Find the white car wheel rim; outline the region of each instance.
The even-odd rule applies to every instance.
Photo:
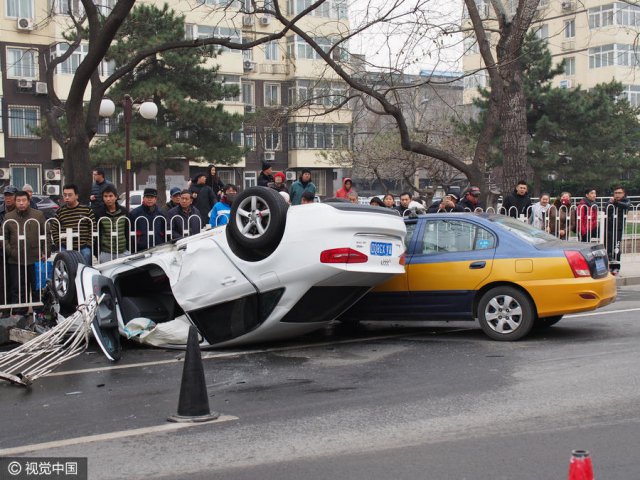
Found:
[[[246,198],[239,204],[236,213],[236,225],[242,235],[247,238],[258,238],[265,234],[268,229],[271,222],[271,217],[269,208],[266,202],[260,197],[255,195]]]
[[[484,316],[488,326],[497,333],[506,334],[513,332],[521,325],[523,314],[522,307],[516,299],[508,295],[497,295],[489,301],[485,308]]]
[[[59,297],[63,297],[67,294],[69,286],[69,273],[64,262],[57,262],[54,269],[53,276],[54,288]]]

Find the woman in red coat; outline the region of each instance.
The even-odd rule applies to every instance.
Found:
[[[338,190],[335,195],[335,197],[339,198],[343,198],[347,199],[348,198],[350,193],[355,191],[352,187],[352,180],[347,177],[343,179],[343,187]]]

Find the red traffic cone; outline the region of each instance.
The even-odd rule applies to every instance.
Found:
[[[201,354],[198,341],[198,334],[196,329],[192,324],[189,329],[188,340],[184,363],[177,415],[169,416],[167,421],[188,423],[213,421],[218,418],[219,414],[210,411]]]
[[[585,450],[573,450],[570,461],[568,480],[594,480],[592,464],[589,452]]]

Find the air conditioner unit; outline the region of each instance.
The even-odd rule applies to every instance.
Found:
[[[254,18],[254,16],[250,15],[244,15],[242,21],[243,26],[253,26],[255,21]]]
[[[10,168],[0,168],[0,179],[5,180],[6,180],[10,179]]]
[[[47,169],[49,170],[45,170],[45,179],[48,181],[57,181],[61,180],[61,170],[59,169]]]
[[[22,91],[31,91],[33,88],[33,81],[28,79],[18,79],[17,84],[18,89]]]
[[[253,62],[249,60],[245,60],[243,63],[243,67],[244,71],[254,71],[255,69],[255,62]]]
[[[561,6],[562,10],[572,10],[573,8],[573,2],[568,0],[565,0],[561,2]]]
[[[45,82],[36,82],[35,85],[35,93],[38,95],[46,95],[48,94],[48,90],[47,83]]]
[[[271,17],[268,16],[264,16],[260,18],[260,23],[263,27],[264,26],[270,25],[271,21]]]
[[[572,87],[572,83],[571,79],[564,79],[566,80],[561,80],[559,83],[559,87],[565,89],[571,88]]]
[[[30,31],[34,29],[34,24],[32,19],[24,17],[17,19],[17,23],[16,26],[17,30],[24,31]]]
[[[267,151],[269,152],[264,152],[263,157],[264,161],[268,161],[267,162],[276,160],[275,159],[275,152]]]
[[[58,185],[46,185],[45,188],[45,194],[48,195],[59,195],[60,193],[60,186]]]
[[[297,173],[294,171],[287,171],[286,174],[286,180],[289,181],[295,181],[297,178]]]
[[[256,109],[255,105],[250,105],[248,104],[244,106],[244,109],[245,113],[253,113],[257,110]]]

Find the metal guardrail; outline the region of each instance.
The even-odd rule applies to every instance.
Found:
[[[63,250],[75,250],[85,254],[94,266],[120,257],[127,256],[157,245],[173,241],[198,233],[209,225],[202,226],[201,218],[195,214],[187,218],[178,215],[170,218],[159,216],[150,221],[143,217],[137,218],[133,224],[128,217],[119,217],[114,220],[104,217],[94,223],[87,218],[81,220],[74,226],[64,229],[56,218],[47,219],[42,226],[36,219],[28,219],[22,225],[13,219],[6,219],[0,229],[0,259],[2,263],[0,274],[0,309],[32,307],[42,305],[42,292],[40,279],[51,278],[50,263],[56,252]],[[40,269],[46,269],[44,274],[40,273]]]
[[[63,228],[55,218],[47,220],[42,229],[39,224],[29,228],[31,222],[38,224],[36,219],[30,219],[22,227],[13,219],[6,220],[0,229],[0,251],[2,263],[0,274],[0,309],[33,307],[41,305],[42,290],[30,287],[37,282],[32,280],[36,274],[33,261],[50,260],[56,252],[62,249],[79,250],[83,247],[94,265],[101,263],[200,232],[203,227],[199,216],[194,215],[187,218],[179,216],[170,218],[156,217],[151,223],[144,217],[138,218],[133,224],[128,217],[121,217],[113,222],[104,216],[95,225],[85,218],[72,228]],[[522,216],[512,208],[510,212],[498,208],[497,213],[510,214],[524,222],[528,222],[564,240],[580,240],[608,245],[609,256],[632,253],[640,253],[640,206],[632,207],[622,215],[610,205],[605,208],[572,206],[557,209],[553,206],[543,215],[537,216],[536,209],[530,208]],[[89,245],[82,245],[82,222],[88,222]],[[486,212],[496,213],[496,209],[488,208]]]

